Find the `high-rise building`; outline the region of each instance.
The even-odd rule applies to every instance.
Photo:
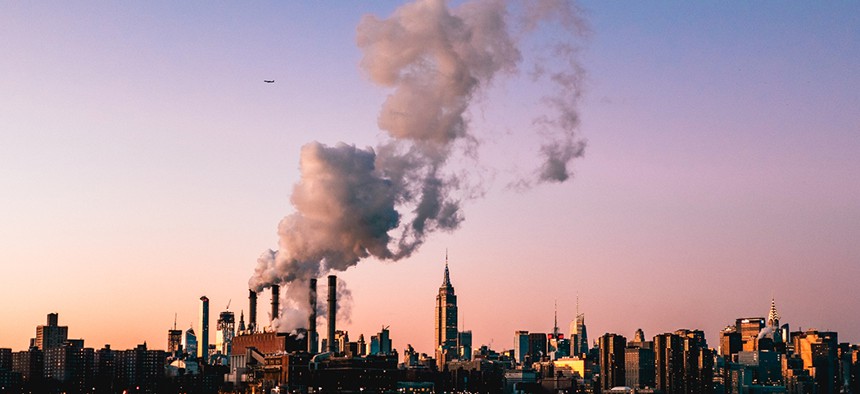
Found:
[[[193,329],[194,328],[189,327],[189,329],[185,331],[185,334],[183,340],[183,345],[186,353],[190,357],[196,357],[198,353],[198,346],[197,337]]]
[[[58,313],[51,313],[47,315],[47,324],[38,326],[37,329],[35,341],[35,345],[38,349],[43,351],[52,348],[62,346],[64,342],[68,339],[68,326],[58,326]]]
[[[516,331],[514,339],[514,355],[517,362],[521,364],[525,362],[526,358],[530,353],[529,346],[529,331]]]
[[[390,338],[390,334],[389,330],[387,326],[383,326],[380,331],[377,335],[371,336],[371,349],[370,354],[374,355],[379,354],[391,354],[393,349],[392,346],[392,341]],[[360,336],[360,341],[363,342],[363,336]]]
[[[671,333],[657,335],[654,339],[656,378],[656,388],[666,394],[706,393],[713,393],[713,378],[714,356],[712,351],[708,348],[702,331],[681,329]]]
[[[42,381],[44,374],[44,353],[36,347],[29,348],[31,349],[13,353],[12,358],[12,370],[20,374],[23,380],[29,382],[33,383]]]
[[[232,343],[235,333],[235,316],[233,312],[225,311],[220,313],[216,326],[217,330],[216,335],[216,351],[220,352],[223,355],[231,355]]]
[[[607,391],[615,387],[626,385],[625,370],[625,356],[626,338],[620,335],[607,333],[599,338],[599,349],[600,381],[602,390]]]
[[[463,361],[470,361],[472,358],[472,330],[467,330],[458,333],[458,358]]]
[[[584,313],[579,313],[579,301],[577,296],[576,317],[575,321],[571,323],[571,333],[570,356],[581,356],[588,353],[589,349]]]
[[[200,321],[199,326],[201,332],[198,340],[197,353],[197,357],[203,359],[206,363],[208,360],[209,338],[209,299],[205,296],[200,297],[200,308],[199,317]]]
[[[174,325],[174,329],[168,330],[168,337],[167,352],[173,355],[178,354],[182,352],[182,330],[177,330]]]
[[[84,348],[84,340],[67,340],[60,346],[47,349],[44,354],[44,373],[46,378],[54,380],[60,383],[67,391],[74,392],[86,392],[91,385],[94,356],[94,350],[91,348]]]
[[[728,326],[720,332],[720,339],[719,354],[727,360],[732,361],[734,356],[743,350],[743,345],[741,335],[737,330],[737,326]]]
[[[777,311],[775,303],[775,299],[772,298],[771,306],[768,315],[766,325],[767,327],[778,328],[780,327],[779,322],[780,316]]]
[[[567,357],[570,353],[570,344],[569,340],[564,339],[564,334],[559,330],[557,316],[557,304],[556,302],[554,313],[554,323],[552,332],[549,336],[548,341],[548,353],[552,361],[562,357]]]
[[[655,387],[655,358],[653,346],[653,342],[644,340],[644,333],[640,328],[635,333],[633,341],[628,342],[625,352],[625,370],[626,386],[636,389]]]
[[[435,318],[435,335],[434,342],[437,362],[440,366],[456,357],[457,351],[458,330],[457,301],[454,289],[450,281],[447,253],[446,258],[443,282],[439,289],[436,299]]]
[[[656,335],[653,340],[655,353],[656,384],[656,388],[663,393],[669,394],[682,393],[683,367],[683,346],[680,336],[670,333]]]
[[[752,318],[742,318],[736,319],[736,332],[740,334],[742,345],[742,351],[754,351],[758,349],[758,337],[760,332],[765,326],[765,318],[759,317]]]
[[[831,394],[836,392],[842,386],[838,384],[838,359],[837,355],[838,343],[838,337],[836,332],[828,332],[811,329],[804,332],[792,332],[792,340],[794,345],[795,353],[799,355],[805,369],[813,376],[819,393]]]
[[[547,354],[548,335],[545,333],[529,333],[528,337],[529,343],[529,351],[530,361],[535,362],[542,361]]]

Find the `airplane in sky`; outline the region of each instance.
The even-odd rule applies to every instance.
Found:
[[[273,83],[276,81],[274,80],[264,80],[265,83]]]

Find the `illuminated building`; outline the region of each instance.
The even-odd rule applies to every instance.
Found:
[[[437,362],[440,367],[449,361],[453,360],[457,353],[458,328],[457,305],[457,300],[454,289],[450,281],[447,254],[446,252],[446,258],[443,282],[439,289],[436,299],[435,318],[435,329],[434,342]]]

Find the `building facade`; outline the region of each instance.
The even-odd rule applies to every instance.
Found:
[[[437,362],[441,365],[456,358],[458,341],[458,319],[457,300],[454,289],[450,281],[448,263],[446,255],[446,260],[443,281],[436,297],[434,342]]]

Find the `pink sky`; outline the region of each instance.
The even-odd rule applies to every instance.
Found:
[[[579,130],[589,143],[584,158],[574,161],[575,180],[516,192],[504,186],[535,165],[536,136],[521,132],[538,92],[524,77],[496,85],[473,114],[473,126],[482,138],[480,177],[488,193],[464,204],[465,221],[457,232],[436,234],[411,258],[395,263],[368,260],[340,274],[353,292],[350,336],[371,335],[387,324],[397,349],[410,342],[418,351],[431,353],[434,298],[441,281],[446,248],[464,327],[473,331],[475,345],[490,344],[497,350],[511,347],[514,330],[551,331],[554,300],[564,332],[574,315],[577,293],[593,339],[607,331],[629,336],[639,327],[649,336],[683,327],[705,329],[712,347],[718,331],[739,317],[765,316],[773,295],[784,321],[794,328],[838,330],[841,341],[860,342],[860,305],[853,294],[860,272],[860,75],[860,14],[857,4],[632,4],[583,2],[592,32],[580,55],[588,74]],[[23,350],[48,312],[57,312],[73,338],[84,338],[91,347],[129,348],[145,341],[153,348],[164,348],[175,312],[183,329],[196,320],[198,297],[209,296],[214,316],[232,299],[230,310],[247,309],[247,283],[260,252],[277,246],[277,222],[294,211],[288,200],[297,177],[300,146],[312,141],[370,146],[384,138],[375,121],[388,90],[371,85],[359,70],[354,28],[363,14],[389,15],[397,4],[277,5],[257,8],[204,4],[62,4],[3,3],[0,8],[0,99],[0,261],[2,265],[0,346]],[[261,315],[270,301],[267,292],[260,297]]]

